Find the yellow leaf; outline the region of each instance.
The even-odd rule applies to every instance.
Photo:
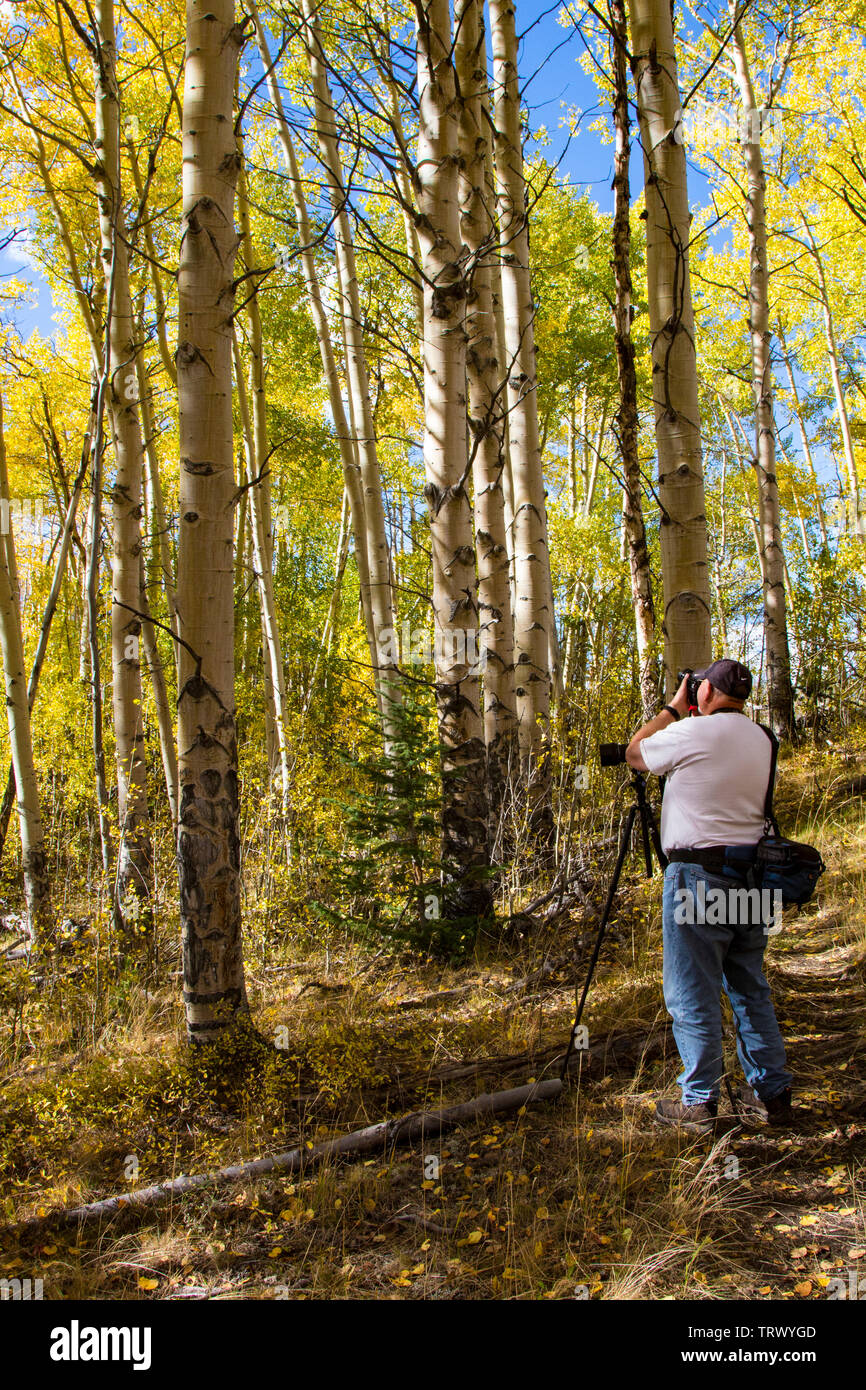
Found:
[[[426,1267],[423,1262],[420,1262],[408,1272],[412,1275],[417,1275],[425,1273]]]
[[[539,1240],[535,1243],[534,1252],[536,1258],[540,1258],[543,1253],[543,1242]]]
[[[144,1290],[153,1290],[157,1288],[159,1283],[158,1279],[154,1278],[148,1278],[140,1275],[137,1281],[138,1287]]]
[[[762,1295],[768,1295],[771,1291],[771,1287],[768,1285],[762,1287],[758,1289],[758,1293]]]
[[[811,1214],[813,1215],[807,1215],[800,1218],[800,1226],[812,1226],[817,1224],[819,1219],[817,1215]]]
[[[549,1220],[549,1213],[546,1206],[540,1206],[536,1212],[536,1219],[542,1221]]]
[[[279,1257],[282,1253],[282,1247],[276,1246],[269,1251],[268,1257],[272,1259]]]
[[[466,1243],[472,1245],[479,1243],[483,1238],[483,1233],[480,1229],[476,1229],[469,1233],[466,1239]]]
[[[813,1286],[811,1281],[807,1280],[795,1286],[795,1292],[803,1297],[807,1297],[811,1294]]]
[[[429,1249],[431,1245],[429,1238],[424,1241],[420,1247],[423,1252]]]

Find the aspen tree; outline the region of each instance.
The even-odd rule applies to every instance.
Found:
[[[119,92],[117,83],[114,0],[97,0],[94,66],[96,88],[95,129],[99,156],[98,191],[101,258],[106,286],[113,275],[113,290],[105,327],[109,346],[106,403],[113,444],[115,475],[111,490],[112,518],[112,694],[118,789],[118,854],[116,898],[124,932],[142,934],[151,929],[152,856],[147,791],[140,652],[140,612],[141,494],[144,450],[138,409],[137,346],[129,280],[127,234],[122,207]]]
[[[666,695],[673,694],[679,669],[705,666],[711,658],[710,626],[711,612],[700,420],[689,263],[690,216],[688,201],[685,152],[675,129],[681,107],[670,0],[630,0],[632,67],[636,88],[645,174],[648,285],[661,523],[660,534],[664,605],[664,654]]]
[[[155,424],[149,384],[143,353],[139,352],[136,359],[139,391],[139,399],[147,465],[147,476],[151,500],[152,522],[155,533],[151,537],[151,543],[158,557],[160,580],[164,592],[168,614],[168,624],[177,649],[177,622],[174,568],[171,555],[170,536],[158,457],[155,444]],[[139,339],[145,341],[143,312],[139,316]]]
[[[830,554],[830,545],[820,485],[804,418],[790,354],[787,345],[782,321],[780,317],[777,322],[777,335],[790,387],[792,403],[792,411],[797,421],[803,451],[813,481],[815,506],[823,545],[827,553]]]
[[[489,812],[493,823],[498,819],[515,750],[517,727],[514,688],[514,640],[502,479],[505,461],[503,427],[505,409],[501,364],[497,358],[494,308],[490,270],[497,238],[486,182],[486,155],[490,134],[489,120],[485,120],[487,83],[482,0],[456,0],[454,11],[454,57],[461,96],[459,132],[460,148],[460,227],[462,239],[472,255],[465,324],[470,433],[473,464],[475,536],[478,572],[479,646],[484,674],[484,726],[487,751]]]
[[[520,120],[515,15],[513,0],[490,0],[489,8],[493,65],[495,171],[502,264],[500,271],[508,388],[508,440],[513,501],[515,688],[521,750],[531,775],[530,799],[544,805],[549,795],[549,772],[544,750],[549,720],[552,671],[559,664],[550,572],[546,507],[539,441],[532,295],[530,281],[528,227]]]
[[[0,482],[5,503],[3,520],[6,531],[0,546],[0,649],[2,653],[5,697],[12,764],[15,780],[28,925],[31,942],[38,946],[44,942],[52,923],[49,884],[44,842],[44,836],[32,747],[28,687],[25,676],[20,614],[14,583],[14,542],[9,516],[2,398],[0,398]]]
[[[775,453],[775,429],[769,300],[769,279],[765,198],[766,180],[760,143],[760,121],[741,24],[733,24],[732,59],[747,133],[742,148],[747,177],[746,208],[750,256],[749,321],[752,355],[752,384],[755,407],[755,447],[754,462],[758,491],[769,722],[779,737],[791,737],[794,726],[794,707],[790,665],[785,592],[785,571]],[[731,0],[732,21],[737,17],[736,0]]]
[[[847,473],[852,532],[866,545],[866,511],[861,507],[859,481],[850,420],[842,383],[835,326],[822,255],[812,228],[805,216],[801,212],[801,218],[816,268],[818,280],[818,296],[822,309],[829,364]]]
[[[180,468],[180,518],[177,600],[181,644],[178,708],[178,757],[181,794],[178,851],[185,1004],[189,1037],[195,1041],[212,1041],[246,1006],[241,925],[238,759],[234,687],[233,549],[235,488],[232,413],[232,316],[235,292],[233,276],[238,239],[234,224],[234,199],[239,160],[233,129],[233,99],[241,36],[231,0],[187,0],[187,39],[183,118],[183,207],[178,287],[178,376]]]
[[[466,405],[466,251],[461,242],[458,196],[458,99],[451,53],[451,26],[448,0],[416,0],[419,124],[416,181],[424,291],[424,426],[425,496],[429,506],[433,588],[432,599],[436,637],[436,689],[443,786],[443,862],[446,879],[442,917],[485,917],[491,913],[491,894],[484,875],[489,863],[484,731],[480,706],[481,690],[476,658],[478,629],[477,586],[469,494]]]
[[[631,331],[632,302],[629,162],[631,148],[627,77],[627,28],[624,0],[609,0],[611,27],[610,35],[614,88],[614,109],[615,144],[614,169],[613,267],[615,282],[614,323],[620,398],[615,424],[625,482],[623,493],[623,525],[626,534],[634,611],[641,700],[644,716],[648,719],[655,713],[658,691],[655,651],[655,613],[642,502],[642,486],[638,448],[639,427],[634,347]]]
[[[246,273],[252,276],[247,294],[247,319],[249,355],[249,389],[242,406],[248,455],[248,482],[250,490],[250,511],[254,559],[268,666],[270,670],[275,731],[279,757],[283,816],[288,812],[290,774],[287,732],[286,691],[281,635],[276,610],[273,574],[273,534],[267,424],[263,337],[254,262],[242,144],[238,139],[241,162],[239,184],[239,218]],[[241,359],[235,342],[236,376],[239,396],[243,388]]]
[[[61,533],[59,538],[52,580],[44,611],[27,685],[28,711],[32,712],[47,651],[53,621],[61,595],[76,517],[86,473],[90,462],[92,416],[85,433],[79,470],[72,486]],[[15,783],[14,768],[10,763],[6,787],[0,807],[0,855],[5,843],[10,815],[15,799]],[[14,549],[11,527],[7,541],[7,553],[12,554]]]
[[[376,437],[362,327],[360,295],[347,193],[337,139],[336,114],[328,79],[324,53],[312,0],[302,0],[305,44],[312,89],[315,128],[333,212],[337,267],[340,287],[340,311],[347,343],[346,373],[364,496],[364,534],[356,537],[356,545],[366,545],[374,634],[380,679],[383,726],[387,744],[392,732],[391,707],[400,703],[399,674],[385,635],[394,633],[395,611]]]
[[[375,629],[366,538],[367,532],[365,498],[356,438],[346,414],[334,347],[313,251],[313,241],[306,200],[290,127],[285,116],[282,100],[265,33],[257,8],[251,0],[250,12],[254,22],[259,50],[267,76],[269,94],[277,119],[277,129],[287,168],[300,245],[299,252],[310,311],[320,352],[331,414],[340,453],[345,492],[350,508],[363,616],[379,709],[382,709],[381,687],[382,683]]]

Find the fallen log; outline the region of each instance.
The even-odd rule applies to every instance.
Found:
[[[295,1173],[313,1168],[330,1159],[350,1157],[436,1137],[474,1119],[506,1113],[536,1102],[558,1096],[564,1087],[561,1079],[550,1079],[509,1090],[481,1095],[467,1102],[432,1112],[418,1112],[376,1124],[334,1140],[327,1141],[309,1150],[299,1147],[285,1153],[227,1167],[204,1174],[186,1175],[141,1189],[134,1189],[74,1208],[65,1208],[4,1228],[6,1232],[26,1233],[54,1223],[66,1225],[112,1217],[124,1211],[157,1205],[169,1199],[201,1188],[258,1177],[273,1172]]]

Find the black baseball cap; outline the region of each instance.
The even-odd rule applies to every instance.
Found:
[[[736,699],[745,700],[750,695],[752,688],[752,676],[750,670],[740,662],[727,658],[715,661],[703,671],[694,671],[694,676],[700,680],[707,679],[715,689]]]

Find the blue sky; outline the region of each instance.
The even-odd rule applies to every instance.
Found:
[[[549,144],[539,150],[552,162],[560,161],[559,169],[578,190],[587,190],[603,211],[612,212],[612,143],[604,143],[599,133],[589,128],[600,113],[609,120],[609,112],[601,107],[599,93],[593,80],[585,74],[578,61],[584,49],[582,39],[573,26],[563,26],[556,20],[562,6],[536,0],[517,0],[517,28],[521,38],[520,71],[524,103],[529,109],[531,129],[546,128]],[[20,308],[15,315],[20,330],[25,337],[35,328],[48,338],[56,332],[52,294],[38,267],[30,260],[23,246],[15,245],[0,254],[0,277],[17,276],[31,284],[35,303]],[[689,174],[692,203],[707,199],[709,185],[701,173],[690,161]],[[632,155],[632,198],[641,191],[643,171],[640,154]],[[569,139],[567,116],[574,109],[584,113],[576,134]]]
[[[569,141],[567,127],[561,124],[569,108],[579,107],[587,112],[598,105],[598,94],[594,84],[583,72],[577,61],[583,46],[575,30],[557,24],[558,4],[554,8],[528,0],[518,0],[517,15],[518,31],[524,35],[520,59],[521,82],[526,83],[525,98],[533,128],[546,127],[551,142],[543,154],[553,161],[565,151],[560,170],[569,174],[572,185],[587,189],[604,210],[611,211],[612,145],[603,145],[598,134],[589,131],[589,117],[584,120],[584,128]],[[46,337],[56,332],[51,291],[25,250],[15,245],[0,255],[0,276],[14,275],[29,282],[37,299],[34,305],[19,310],[16,321],[25,337],[36,327]],[[640,186],[642,173],[637,159],[634,175],[636,189]]]

